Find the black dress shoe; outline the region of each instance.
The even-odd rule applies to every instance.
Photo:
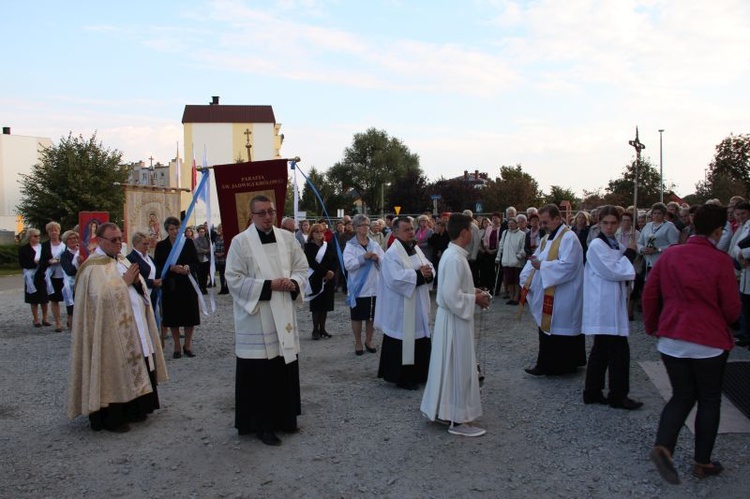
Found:
[[[643,402],[633,400],[628,397],[618,400],[610,400],[609,403],[610,407],[615,408],[619,408],[629,410],[634,410],[638,409],[643,406]]]
[[[584,404],[590,405],[591,404],[600,404],[605,405],[609,404],[608,399],[600,392],[593,394],[585,393],[584,391],[583,398]]]
[[[366,350],[370,353],[376,353],[377,351],[378,350],[374,347],[367,346],[367,344],[365,344],[365,346]]]
[[[121,424],[121,425],[113,427],[107,426],[104,427],[104,429],[110,432],[117,433],[125,433],[130,431],[130,426],[126,423]]]
[[[138,423],[146,421],[148,415],[144,414],[136,414],[138,415],[133,415],[128,417],[128,422],[131,423]]]
[[[364,354],[364,350],[356,350],[355,348],[355,354],[358,356],[360,356]]]
[[[177,351],[174,351],[176,352],[173,352],[173,357],[174,359],[178,359],[182,357],[182,356],[181,352]]]
[[[545,372],[536,366],[532,368],[528,368],[524,369],[526,373],[536,376],[541,376],[545,375]]]
[[[418,390],[418,384],[413,382],[399,382],[398,381],[397,386],[402,389],[414,391],[414,390]]]
[[[320,336],[323,338],[331,338],[332,336],[324,330],[321,330],[320,332]]]
[[[274,446],[281,446],[282,442],[276,435],[273,431],[261,431],[256,433],[258,437],[265,445]]]
[[[314,330],[312,333],[312,339],[315,340],[319,340],[321,336],[320,332],[318,330]]]
[[[192,358],[196,356],[191,350],[183,348],[184,353],[188,358]]]

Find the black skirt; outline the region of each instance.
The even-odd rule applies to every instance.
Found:
[[[539,328],[539,350],[536,367],[549,375],[567,374],[576,372],[579,366],[585,366],[587,362],[585,346],[585,336],[581,334],[574,336],[552,335],[546,334]]]
[[[54,292],[48,296],[51,302],[59,302],[63,301],[63,297],[62,292],[64,285],[63,278],[58,278],[52,277],[51,280]]]
[[[325,282],[323,292],[314,299],[310,301],[310,312],[326,312],[334,310],[334,294],[335,288],[333,280]]]
[[[237,358],[236,369],[235,400],[235,427],[240,435],[263,431],[293,431],[297,429],[297,416],[301,414],[301,404],[298,360],[286,365],[283,356],[272,359],[245,359]]]
[[[378,377],[394,383],[425,383],[428,377],[431,349],[431,338],[420,338],[415,340],[414,365],[402,365],[402,341],[384,334],[381,349],[381,353],[378,373]]]
[[[198,301],[198,297],[188,277],[184,275],[176,275],[172,274],[164,282],[166,283],[162,289],[162,315],[163,313],[162,325],[166,327],[190,327],[200,325],[200,313]]]
[[[354,308],[350,309],[350,320],[355,321],[372,321],[374,318],[376,303],[376,297],[363,297],[361,298],[356,298],[356,304]]]
[[[47,286],[44,277],[44,272],[37,271],[34,280],[34,285],[36,289],[36,293],[29,293],[26,288],[25,279],[24,282],[24,302],[30,304],[47,304],[50,300],[50,296],[47,291]]]

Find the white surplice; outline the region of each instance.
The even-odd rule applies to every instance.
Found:
[[[451,242],[439,261],[437,302],[438,308],[435,320],[428,379],[425,388],[420,409],[431,421],[437,418],[458,423],[470,422],[480,417],[482,413],[474,340],[475,289],[470,268],[467,259],[468,251]]]
[[[228,287],[233,299],[236,343],[235,350],[237,357],[245,359],[272,359],[281,355],[285,357],[286,363],[293,362],[299,350],[299,337],[294,306],[290,293],[273,291],[271,300],[259,300],[265,281],[283,277],[290,278],[298,284],[300,292],[296,298],[301,305],[307,282],[308,262],[294,235],[284,230],[273,227],[276,243],[261,244],[256,226],[252,225],[233,238],[227,257],[225,275]]]
[[[415,246],[416,254],[409,257],[410,266],[405,265],[396,246],[402,244],[399,240],[395,240],[384,256],[381,267],[380,288],[377,297],[377,303],[374,320],[374,326],[390,337],[399,340],[403,340],[404,315],[404,299],[414,297],[415,330],[415,339],[430,337],[429,322],[430,304],[429,289],[431,285],[416,286],[417,278],[416,271],[423,265],[432,265],[424,256],[419,248]]]
[[[635,271],[632,264],[624,254],[626,247],[620,246],[618,250],[613,248],[600,238],[596,238],[589,244],[587,252],[587,262],[585,266],[584,273],[582,332],[588,335],[608,335],[629,336],[629,321],[627,309],[627,299],[629,291],[627,283],[635,278]]]
[[[531,285],[527,296],[528,306],[538,326],[541,327],[544,290],[556,285],[550,335],[575,336],[581,333],[583,278],[583,257],[582,248],[576,235],[572,230],[562,234],[565,226],[561,225],[557,231],[554,239],[548,240],[543,252],[541,243],[534,253],[541,262],[540,269],[535,271]],[[558,259],[550,261],[546,259],[555,239],[562,237],[559,248]],[[529,260],[521,272],[520,282],[523,286],[534,267]]]

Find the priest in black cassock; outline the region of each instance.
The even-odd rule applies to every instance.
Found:
[[[303,300],[300,291],[306,289],[308,265],[306,257],[292,233],[274,227],[276,212],[273,202],[266,196],[258,195],[250,201],[252,224],[244,231],[233,238],[227,257],[225,275],[229,290],[233,298],[236,341],[235,425],[240,435],[254,433],[266,445],[281,445],[276,431],[293,432],[297,430],[297,417],[301,412],[298,359],[299,338],[294,301]]]

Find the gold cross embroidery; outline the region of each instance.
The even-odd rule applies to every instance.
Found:
[[[292,325],[289,322],[286,327],[287,334],[288,333],[292,333],[294,329]]]

